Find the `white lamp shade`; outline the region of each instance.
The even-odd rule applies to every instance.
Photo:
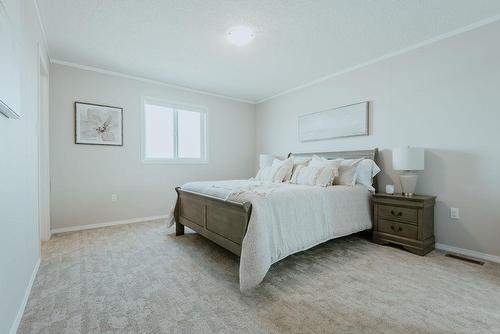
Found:
[[[266,167],[271,166],[275,157],[274,155],[266,154],[260,154],[259,161],[259,168],[263,168]]]
[[[408,147],[404,148],[397,148],[393,150],[393,170],[424,170],[425,161],[424,160],[424,154],[425,152],[423,148]]]

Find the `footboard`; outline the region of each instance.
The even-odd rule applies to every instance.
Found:
[[[184,234],[184,226],[187,226],[193,230],[237,255],[241,255],[241,244],[247,229],[252,207],[250,202],[240,203],[229,201],[225,201],[218,198],[193,192],[187,191],[177,187],[176,191],[178,195],[175,209],[176,235],[180,235]]]

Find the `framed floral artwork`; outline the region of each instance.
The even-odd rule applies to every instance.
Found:
[[[75,102],[75,144],[99,145],[118,146],[123,146],[123,108],[114,107],[103,105]]]

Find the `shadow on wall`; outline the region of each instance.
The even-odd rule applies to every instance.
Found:
[[[399,173],[393,170],[392,157],[392,150],[386,149],[383,150],[379,150],[378,161],[377,163],[382,171],[378,175],[378,187],[377,191],[385,194],[385,188],[387,184],[395,185],[395,192],[401,192],[401,188],[399,180]]]
[[[419,182],[417,186],[418,192],[437,196],[435,210],[435,235],[438,242],[464,248],[481,250],[481,244],[476,238],[478,234],[470,232],[474,229],[474,222],[467,218],[471,216],[468,212],[474,210],[482,203],[481,194],[473,194],[469,185],[474,175],[478,175],[478,156],[470,152],[451,150],[427,149],[425,157],[425,170],[419,173]],[[450,219],[450,207],[457,207],[461,209],[461,219]]]
[[[474,207],[477,205],[471,202],[469,198],[474,198],[474,202],[481,203],[480,194],[468,194],[471,190],[467,182],[468,176],[478,175],[477,157],[474,153],[452,150],[445,150],[426,148],[425,155],[425,170],[417,172],[419,176],[416,192],[420,194],[437,196],[435,208],[435,233],[437,242],[470,249],[481,249],[480,245],[470,232],[474,226],[467,219],[467,205]],[[384,193],[386,184],[394,184],[396,192],[401,192],[401,185],[399,179],[400,171],[393,171],[392,156],[392,150],[386,149],[379,151],[379,165],[382,170],[378,177],[378,191]],[[461,207],[461,220],[450,219],[450,207]]]

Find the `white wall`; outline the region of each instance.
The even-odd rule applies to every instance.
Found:
[[[40,248],[37,205],[38,201],[37,185],[38,181],[37,158],[38,157],[36,131],[37,127],[39,52],[38,44],[43,42],[33,0],[2,0],[18,34],[19,56],[21,67],[21,93],[20,110],[22,117],[18,120],[7,119],[0,115],[0,223],[1,227],[0,240],[0,333],[8,333],[11,329],[15,330],[22,314],[23,301],[34,270],[40,255]],[[43,50],[42,55],[48,60]],[[0,80],[4,79],[0,74]]]
[[[427,148],[425,171],[421,172],[417,192],[423,194],[438,195],[435,217],[437,242],[494,255],[500,256],[500,175],[499,171],[500,161],[500,112],[499,108],[500,88],[500,23],[495,23],[342,75],[257,105],[256,128],[256,153],[285,154],[290,151],[299,152],[331,151],[372,148],[377,147],[382,150],[381,166],[385,172],[380,180],[382,190],[387,182],[399,186],[397,176],[391,169],[391,149],[405,145],[418,146]],[[300,143],[297,138],[297,115],[313,112],[366,100],[371,101],[371,135],[367,137],[356,137],[304,143]],[[460,207],[461,218],[456,224],[449,218],[449,207]]]
[[[250,177],[253,172],[255,152],[255,114],[253,105],[125,78],[53,64],[50,75],[50,125],[51,157],[51,229],[167,214],[175,199],[175,187],[189,181]],[[141,159],[141,96],[154,97],[208,107],[208,125],[209,163],[184,165],[168,164],[144,164]],[[124,107],[124,147],[78,145],[74,143],[74,101]],[[118,202],[111,202],[111,194],[118,194]]]

